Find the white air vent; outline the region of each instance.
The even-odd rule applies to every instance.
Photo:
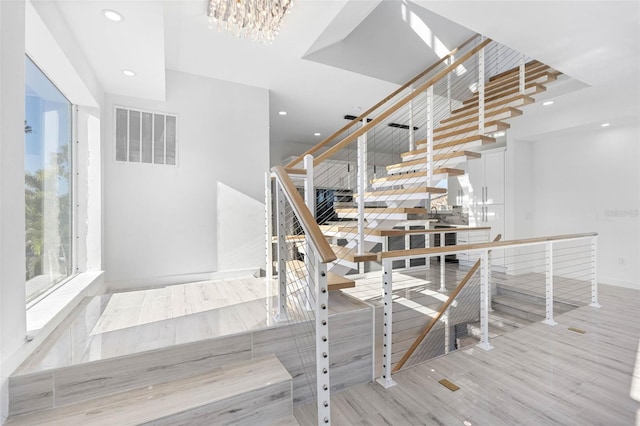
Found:
[[[177,149],[177,116],[163,113],[150,112],[116,107],[115,111],[116,131],[116,161],[176,165]]]

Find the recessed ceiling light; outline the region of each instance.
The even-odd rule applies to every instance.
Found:
[[[102,10],[102,12],[105,17],[111,21],[116,22],[120,22],[123,20],[123,16],[119,13],[113,10],[107,9]]]
[[[132,77],[136,76],[136,73],[134,71],[126,69],[125,69],[121,71],[125,76]]]
[[[552,100],[548,100],[550,101],[546,101],[541,104],[544,106],[548,106],[554,104],[554,101]]]
[[[609,127],[610,125],[610,123],[605,123],[601,124],[601,127]]]
[[[314,136],[321,136],[321,133],[317,132],[316,133],[315,131]]]
[[[278,114],[282,116],[288,115],[287,114],[287,112],[285,111],[279,111],[279,112]]]

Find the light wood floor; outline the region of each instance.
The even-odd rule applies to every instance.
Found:
[[[556,425],[640,425],[640,291],[602,285],[600,291],[602,308],[581,307],[556,317],[558,325],[553,327],[538,323],[493,339],[493,350],[486,351],[473,347],[455,352],[397,373],[393,377],[398,385],[386,390],[374,383],[361,385],[333,395],[331,402],[333,425]],[[314,407],[306,406],[297,409],[295,414],[301,424],[315,424]],[[437,382],[445,377],[461,388],[453,393]],[[569,326],[584,330],[584,335],[570,330]]]

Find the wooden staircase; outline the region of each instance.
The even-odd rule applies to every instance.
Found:
[[[427,164],[428,149],[426,140],[417,140],[415,150],[400,153],[401,163],[386,165],[387,176],[370,180],[372,190],[364,194],[367,239],[372,240],[371,236],[379,236],[380,230],[391,230],[396,223],[412,218],[424,218],[427,210],[415,206],[432,196],[446,193],[445,189],[432,186],[449,177],[465,175],[465,171],[461,167],[464,163],[482,157],[476,149],[496,143],[496,139],[490,135],[509,129],[512,125],[506,121],[523,115],[522,108],[535,102],[534,96],[544,92],[547,84],[554,82],[560,73],[537,61],[526,63],[525,93],[520,93],[518,68],[514,68],[491,77],[485,86],[485,124],[483,133],[479,130],[478,115],[478,93],[474,92],[459,108],[452,110],[450,116],[441,120],[433,132],[432,175],[431,186],[427,186],[428,177]],[[354,255],[353,243],[348,244],[349,249],[336,247],[335,252],[338,259],[335,264],[340,273],[348,272],[344,266],[356,269],[358,262],[371,260],[370,252],[366,252],[359,256]],[[326,236],[334,239],[338,237],[353,241],[357,235],[357,223],[347,231],[336,232],[336,228],[325,228]],[[358,214],[357,203],[359,194],[355,194],[353,208],[337,208],[336,212],[341,220],[357,220]],[[376,207],[370,207],[374,202]]]

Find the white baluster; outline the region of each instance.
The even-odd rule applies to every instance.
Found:
[[[276,180],[276,204],[277,210],[276,214],[277,226],[278,256],[278,281],[279,285],[278,294],[278,308],[275,319],[279,321],[288,321],[287,310],[287,280],[286,261],[287,257],[286,234],[286,200],[284,192],[279,182]]]
[[[316,351],[316,372],[318,425],[330,424],[331,419],[330,408],[330,370],[329,351],[328,296],[327,265],[316,261],[314,278],[316,293],[316,319],[315,323]],[[314,253],[314,258],[319,260],[320,256],[316,253]]]
[[[384,259],[383,264],[382,276],[383,280],[383,300],[384,304],[383,311],[383,373],[382,377],[378,378],[377,382],[385,388],[393,387],[396,383],[391,377],[392,335],[392,324],[393,320],[392,315],[392,260]]]
[[[480,268],[481,278],[480,305],[480,313],[481,341],[477,346],[482,349],[487,351],[493,348],[489,341],[488,329],[489,317],[488,319],[489,311],[489,301],[488,294],[490,290],[489,286],[488,277],[489,264],[488,261],[488,250],[483,250],[481,254],[481,264]]]
[[[546,295],[546,316],[543,322],[548,325],[553,326],[557,325],[557,322],[554,321],[553,312],[553,243],[549,241],[546,245],[545,265],[546,267],[546,287],[545,291]]]
[[[596,308],[600,308],[601,306],[599,303],[598,293],[597,270],[597,243],[598,237],[594,235],[591,239],[591,303],[589,306]]]

